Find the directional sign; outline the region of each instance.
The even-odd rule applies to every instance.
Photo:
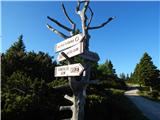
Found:
[[[82,58],[87,59],[93,61],[99,61],[99,56],[95,53],[89,51],[85,51],[84,53],[79,56],[84,57]]]
[[[80,42],[80,43],[74,46],[63,51],[69,58],[72,57],[73,57],[82,53],[83,53],[84,49],[83,44],[83,42]],[[59,53],[57,59],[58,61],[62,61],[66,59],[61,53]]]
[[[78,34],[74,36],[63,41],[59,43],[55,46],[55,51],[58,52],[70,47],[71,47],[79,43],[80,43],[83,38],[83,35],[82,34]]]
[[[75,64],[67,65],[63,66],[55,67],[55,77],[59,77],[70,76],[80,76],[84,69],[84,67],[79,63]]]

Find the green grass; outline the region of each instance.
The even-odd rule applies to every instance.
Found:
[[[156,98],[151,96],[149,91],[139,91],[138,93],[139,95],[148,99],[156,102],[160,102],[160,96],[156,97]]]
[[[86,117],[85,115],[85,120],[149,120],[145,117],[144,117],[140,110],[130,101],[130,99],[125,96],[124,95],[124,90],[113,89],[103,90],[105,91],[95,90],[95,89],[89,92],[93,93],[87,97],[86,112],[85,111]]]

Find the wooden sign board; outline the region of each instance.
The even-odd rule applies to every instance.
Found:
[[[99,56],[95,53],[89,51],[85,51],[84,53],[79,56],[84,57],[82,58],[87,59],[91,61],[99,61]]]
[[[81,42],[83,38],[83,35],[82,34],[78,34],[74,36],[63,41],[59,43],[55,46],[55,51],[58,52],[73,46]]]
[[[83,44],[83,42],[80,42],[80,43],[74,46],[63,51],[66,55],[70,58],[83,53],[84,49]],[[62,61],[66,59],[60,52],[57,57],[58,62],[59,61]]]
[[[67,65],[63,66],[55,67],[55,77],[59,77],[72,76],[80,76],[84,69],[84,67],[79,63],[75,64]]]

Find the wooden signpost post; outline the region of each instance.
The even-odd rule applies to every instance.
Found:
[[[62,28],[70,33],[70,36],[66,35],[47,24],[47,27],[53,32],[61,37],[65,39],[65,40],[55,45],[55,52],[59,52],[58,55],[57,60],[60,61],[66,60],[68,61],[68,65],[61,66],[55,67],[55,76],[58,77],[68,77],[69,84],[71,89],[73,93],[73,96],[71,96],[65,95],[64,98],[72,102],[72,106],[62,106],[61,105],[60,110],[71,110],[72,112],[72,116],[69,120],[83,120],[84,118],[84,111],[86,92],[87,86],[90,84],[96,83],[97,81],[98,80],[92,81],[94,80],[90,81],[91,61],[96,61],[96,63],[99,59],[99,55],[90,51],[89,50],[89,42],[90,36],[88,32],[90,30],[98,29],[105,26],[107,24],[115,18],[111,16],[108,20],[101,24],[97,26],[90,26],[91,20],[92,22],[93,12],[89,5],[90,1],[88,0],[82,1],[78,0],[76,10],[76,14],[79,15],[80,19],[81,19],[82,33],[77,32],[79,31],[76,27],[76,25],[69,16],[63,3],[62,4],[62,8],[65,15],[68,20],[72,26],[72,28],[70,28],[64,25],[53,18],[52,18],[48,16],[47,18]],[[85,63],[83,66],[79,63],[74,63],[74,57],[77,57],[75,56],[79,56],[83,59],[84,59]],[[89,16],[88,18],[86,12],[88,9],[91,14],[89,19]],[[82,3],[83,5],[82,10],[80,10],[81,6]],[[79,76],[78,79],[74,76]]]

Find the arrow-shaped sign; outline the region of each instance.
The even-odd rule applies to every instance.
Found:
[[[74,36],[63,41],[59,43],[55,46],[55,51],[58,52],[73,46],[81,42],[83,38],[83,35],[82,34],[78,34]]]
[[[82,53],[83,53],[84,47],[83,46],[83,42],[80,42],[80,43],[74,46],[63,51],[69,58],[73,57]],[[59,61],[62,61],[66,59],[60,52],[57,57],[58,62]]]
[[[55,77],[59,77],[70,76],[80,76],[84,69],[84,67],[79,63],[75,64],[67,65],[63,66],[55,67]]]

